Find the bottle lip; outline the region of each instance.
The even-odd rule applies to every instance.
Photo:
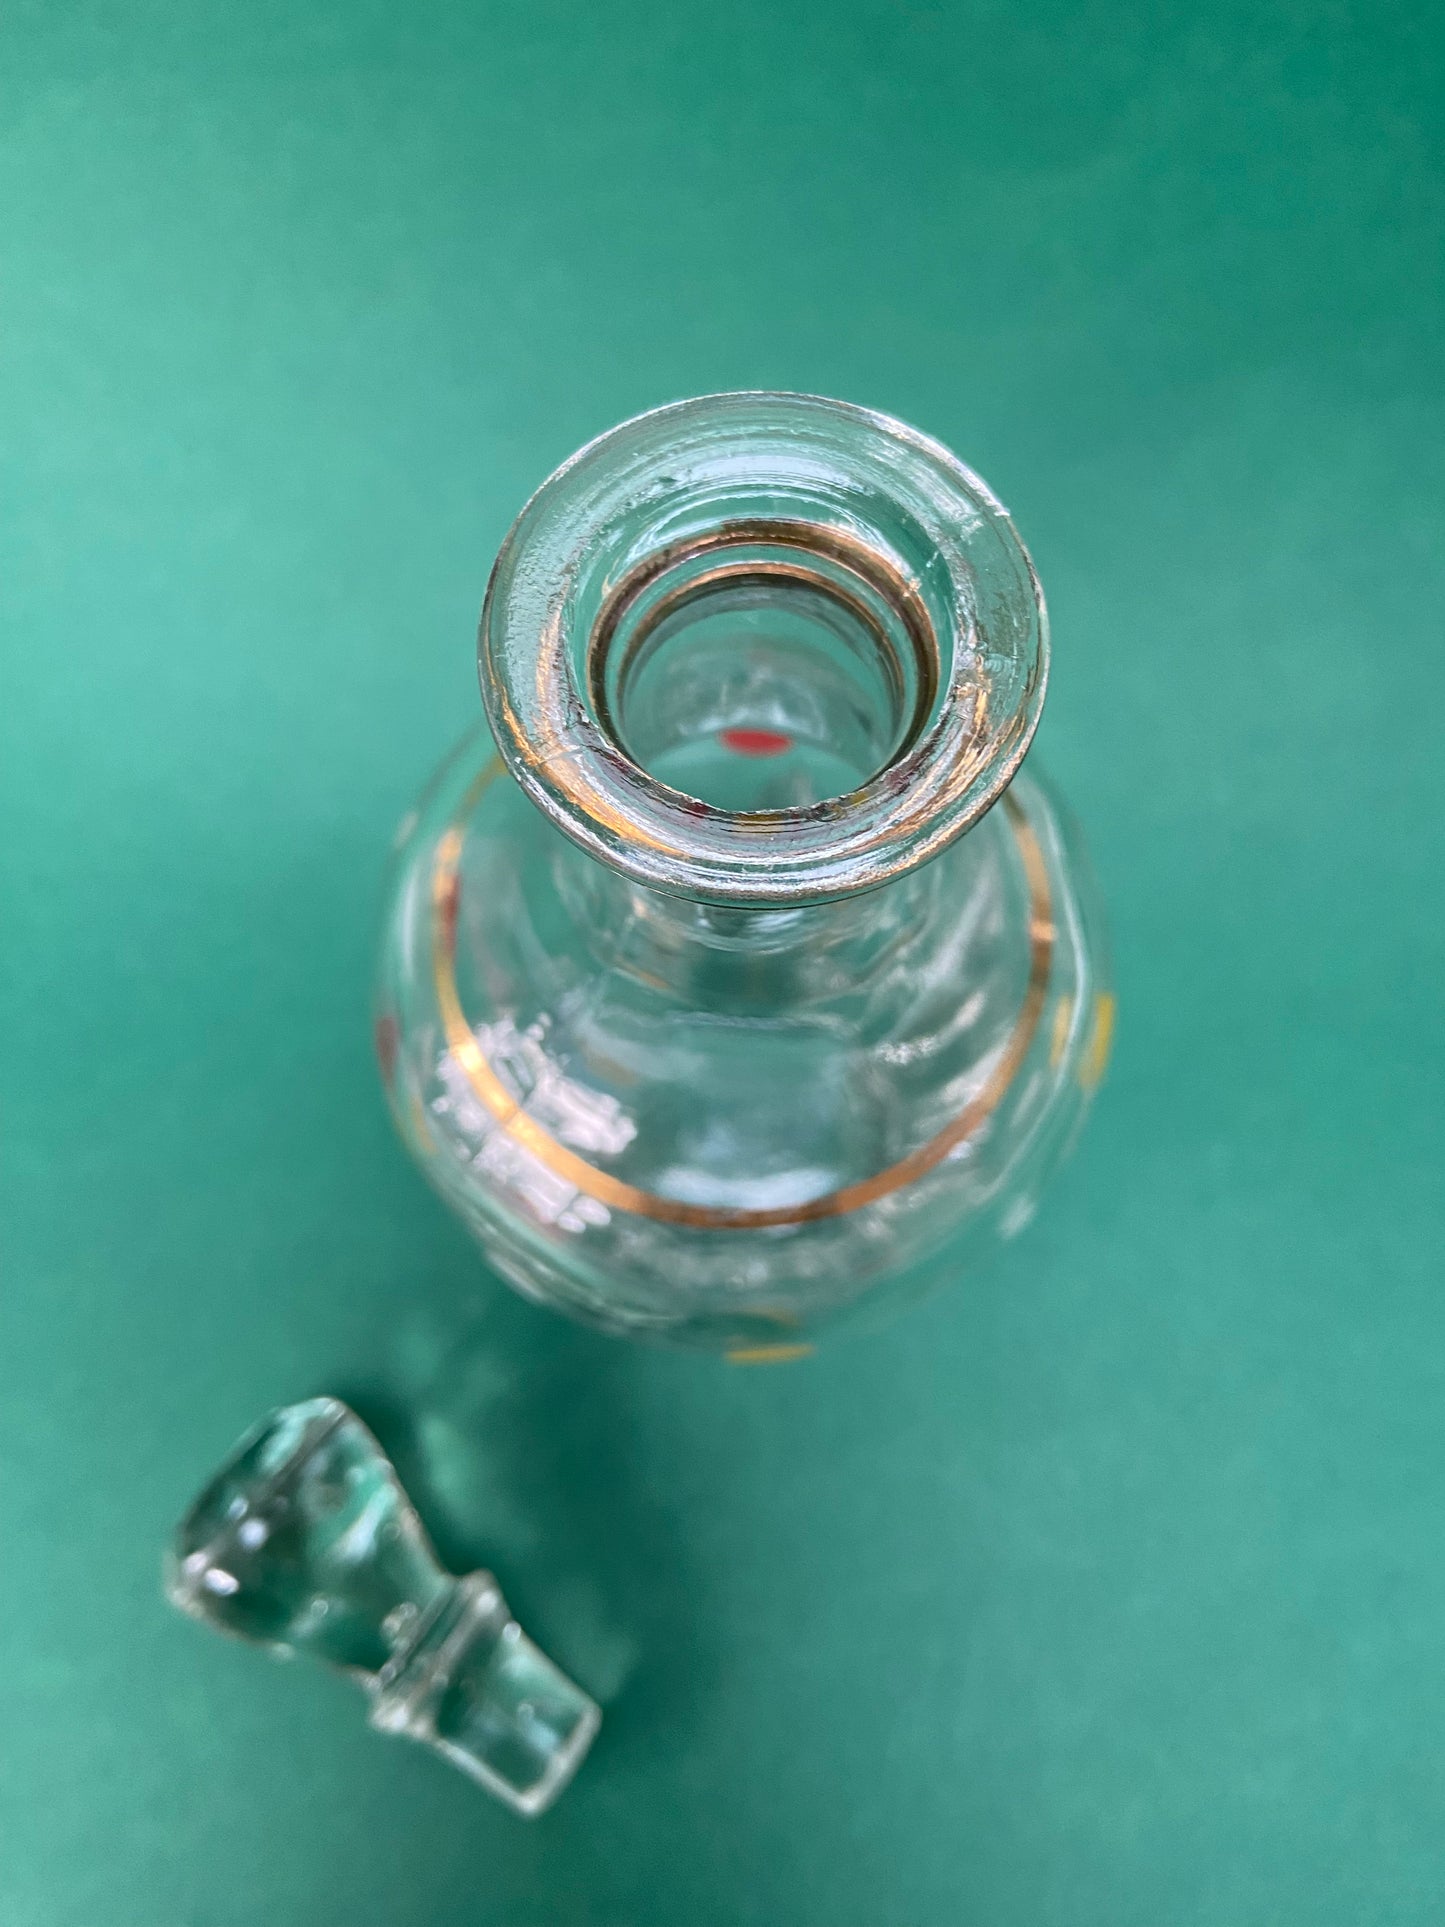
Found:
[[[1048,620],[1038,576],[1008,513],[983,481],[940,443],[888,415],[822,397],[776,391],[738,391],[667,404],[624,422],[585,445],[543,483],[515,520],[492,569],[479,630],[479,669],[483,698],[498,749],[519,785],[556,825],[597,858],[644,885],[720,903],[763,906],[822,901],[876,887],[924,863],[980,819],[1009,786],[1037,727],[1047,678]],[[890,759],[852,792],[801,808],[745,812],[722,810],[660,782],[630,756],[608,714],[599,666],[619,603],[671,553],[745,540],[762,525],[801,553],[821,554],[892,603],[922,663],[920,706]]]

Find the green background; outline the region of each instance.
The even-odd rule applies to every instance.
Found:
[[[0,1291],[0,1922],[5,1927],[741,1927],[1136,1927],[1430,1923],[1445,1917],[1445,1305],[1442,1301],[1442,502],[1445,498],[1445,39],[1436,9],[1369,4],[699,5],[204,4],[9,5],[0,28],[0,607],[3,611],[3,1287]],[[773,384],[885,407],[955,445],[1013,508],[1051,594],[1056,670],[1041,751],[1086,823],[1112,914],[1122,1012],[1114,1067],[1080,1151],[1033,1229],[998,1262],[878,1336],[770,1371],[629,1350],[526,1307],[496,1285],[393,1142],[368,1050],[368,980],[387,837],[435,760],[476,711],[473,628],[491,556],[523,496],[576,444],[638,408],[693,391]],[[160,1604],[157,1559],[174,1517],[234,1435],[270,1405],[326,1389],[354,1398],[397,1454],[449,1559],[494,1562],[524,1623],[609,1705],[597,1750],[555,1813],[529,1827],[423,1754],[370,1736],[351,1688],[213,1639]]]

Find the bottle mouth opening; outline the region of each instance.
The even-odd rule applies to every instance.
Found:
[[[740,393],[669,405],[613,429],[566,462],[525,506],[496,560],[482,616],[479,657],[483,697],[502,758],[534,803],[588,852],[646,885],[727,905],[783,905],[820,901],[875,887],[927,860],[991,807],[1023,758],[1041,710],[1047,659],[1046,617],[1036,575],[1009,517],[984,484],[940,445],[886,416],[815,396]]]
[[[753,517],[728,520],[647,555],[605,595],[586,646],[586,689],[596,725],[642,772],[684,796],[725,814],[779,819],[855,792],[907,754],[921,736],[936,702],[942,669],[937,632],[919,590],[888,557],[855,534],[801,519]]]

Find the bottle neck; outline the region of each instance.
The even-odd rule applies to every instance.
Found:
[[[590,954],[605,968],[615,969],[690,1005],[701,1002],[719,1013],[744,1010],[756,1014],[850,991],[862,994],[904,941],[916,939],[930,918],[936,892],[932,865],[872,890],[829,902],[782,907],[747,907],[714,904],[657,890],[635,881],[564,842],[554,855],[554,876],[563,901]]]

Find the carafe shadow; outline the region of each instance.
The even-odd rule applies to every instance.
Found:
[[[442,1562],[454,1572],[492,1569],[523,1626],[605,1709],[597,1753],[696,1704],[712,1673],[700,1643],[683,1538],[639,1459],[633,1420],[635,1380],[650,1369],[708,1369],[701,1363],[639,1354],[538,1312],[493,1281],[475,1278],[465,1299],[420,1298],[398,1322],[388,1365],[334,1388],[377,1435],[411,1495]]]

